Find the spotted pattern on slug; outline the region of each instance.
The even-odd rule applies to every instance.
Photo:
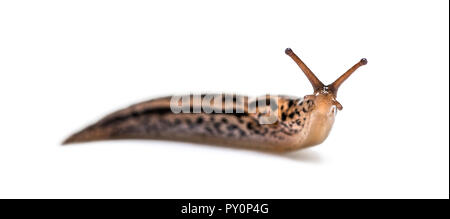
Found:
[[[195,136],[200,139],[214,137],[220,139],[224,139],[224,145],[227,141],[246,140],[251,140],[255,142],[260,142],[264,139],[271,138],[281,142],[287,138],[299,133],[306,125],[308,114],[304,112],[310,112],[312,105],[310,100],[307,104],[300,98],[281,97],[277,100],[269,96],[265,96],[252,100],[247,97],[239,98],[243,100],[242,104],[248,105],[242,113],[237,113],[236,109],[238,98],[232,98],[232,102],[227,105],[223,104],[220,112],[205,113],[201,107],[201,113],[192,113],[193,109],[195,105],[190,108],[190,113],[173,114],[169,106],[170,97],[162,98],[131,106],[108,116],[78,134],[74,135],[74,138],[110,139],[127,138],[147,138],[164,139],[169,136],[183,139]],[[277,121],[273,124],[261,124],[261,118],[277,111]],[[227,111],[233,113],[223,113]]]

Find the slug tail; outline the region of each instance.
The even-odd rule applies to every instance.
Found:
[[[108,139],[110,135],[107,130],[97,128],[99,127],[95,124],[94,124],[70,136],[65,140],[62,143],[62,145],[65,145],[77,143],[81,143],[93,141],[106,140]]]

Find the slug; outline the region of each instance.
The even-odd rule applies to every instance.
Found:
[[[62,144],[87,142],[91,141],[121,139],[153,139],[179,141],[254,149],[259,149],[273,151],[290,151],[304,148],[322,143],[328,136],[334,122],[337,110],[342,110],[342,106],[336,99],[339,87],[351,74],[361,66],[367,64],[367,59],[362,59],[331,84],[325,86],[291,49],[287,48],[284,52],[292,58],[304,73],[314,88],[314,93],[301,98],[286,96],[267,95],[255,98],[231,94],[211,94],[176,96],[171,96],[154,99],[136,104],[115,112],[67,138]]]

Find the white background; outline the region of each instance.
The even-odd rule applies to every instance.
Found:
[[[249,1],[161,1],[152,3],[145,1],[1,1],[0,6],[0,197],[5,198],[449,198],[449,14],[447,1]],[[313,92],[309,82],[292,60],[283,53],[290,46],[325,83],[331,82],[364,56],[370,63],[361,68],[341,87],[338,99],[345,108],[338,115],[330,137],[321,145],[305,150],[283,155],[181,143],[137,140],[93,143],[63,147],[59,144],[64,138],[108,113],[136,102],[163,95],[196,92],[227,92],[256,96],[268,93],[302,96]]]

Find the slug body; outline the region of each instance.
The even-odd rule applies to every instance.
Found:
[[[293,58],[309,79],[314,89],[314,94],[300,98],[285,96],[276,96],[268,95],[252,99],[246,96],[218,94],[189,95],[178,97],[172,96],[155,99],[133,105],[113,113],[68,138],[63,144],[102,140],[123,139],[156,139],[189,142],[276,151],[286,151],[299,149],[319,144],[325,140],[331,130],[337,111],[343,108],[336,99],[337,91],[340,85],[359,67],[366,64],[367,60],[363,59],[351,68],[333,83],[327,86],[323,85],[301,60],[290,49],[286,49],[286,54]]]

